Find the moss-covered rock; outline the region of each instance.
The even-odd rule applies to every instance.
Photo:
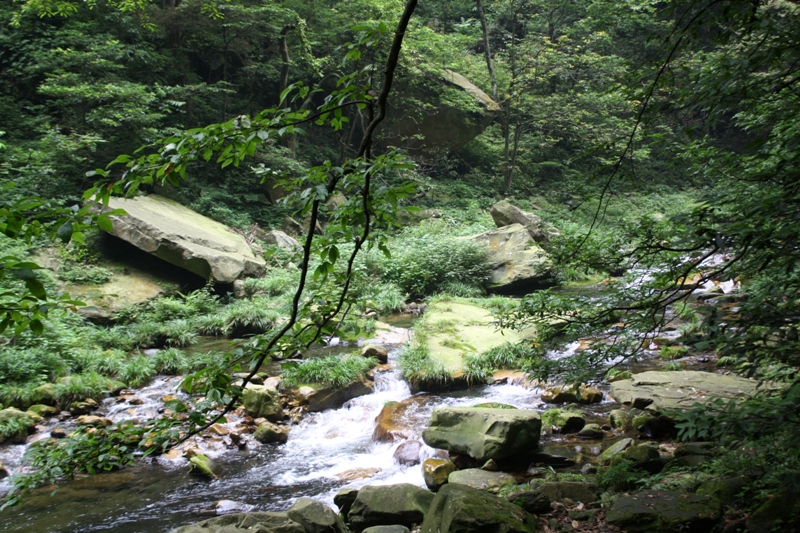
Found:
[[[41,404],[35,404],[30,406],[27,412],[33,413],[41,417],[49,417],[54,416],[59,414],[60,412],[58,408],[53,406]]]
[[[570,386],[562,385],[547,388],[542,395],[542,401],[549,403],[554,403],[559,404],[566,403],[589,404],[598,403],[602,401],[603,397],[603,393],[594,387],[582,384],[578,386]]]
[[[721,515],[719,503],[707,496],[664,491],[655,491],[651,490],[621,496],[613,503],[606,516],[606,522],[631,533],[656,531],[660,533],[704,532],[711,531],[719,521]]]
[[[270,387],[262,385],[250,385],[245,387],[242,393],[242,400],[247,414],[255,418],[265,418],[270,421],[275,422],[283,418],[283,410],[278,391],[274,387]]]
[[[542,421],[545,427],[551,428],[554,433],[569,434],[578,432],[587,424],[582,413],[560,409],[548,409],[541,415]]]
[[[360,489],[356,498],[352,505],[348,514],[349,523],[355,532],[359,533],[368,527],[380,525],[393,525],[397,524],[409,527],[422,522],[435,494],[431,492],[411,484],[397,484],[384,486],[367,486]]]
[[[290,430],[287,426],[281,426],[268,422],[262,422],[256,429],[254,436],[256,440],[264,444],[276,443],[281,444],[287,442]]]
[[[333,499],[334,503],[339,509],[341,516],[346,517],[348,514],[353,503],[354,503],[359,491],[357,489],[349,488],[343,488],[337,492]]]
[[[349,533],[349,531],[340,517],[332,509],[313,499],[306,497],[300,497],[286,512],[288,518],[302,525],[307,533]]]
[[[422,525],[421,533],[484,533],[488,532],[505,533],[533,533],[539,530],[535,517],[514,504],[481,490],[458,484],[448,484],[438,492]]]
[[[588,506],[599,499],[600,495],[600,490],[597,484],[589,482],[571,481],[559,481],[557,482],[547,482],[536,485],[536,490],[547,496],[552,501],[561,501],[568,499],[574,502],[581,502]]]
[[[219,532],[230,533],[252,533],[256,531],[264,532],[297,533],[306,533],[306,529],[300,524],[290,519],[286,513],[264,512],[257,512],[253,513],[241,513],[224,515],[172,530],[168,533],[215,533]]]
[[[197,454],[189,459],[190,467],[190,473],[213,479],[219,479],[219,468],[210,458],[202,454]]]
[[[534,452],[538,445],[541,428],[541,420],[538,412],[531,410],[482,409],[469,408],[436,408],[431,417],[429,428],[423,432],[423,440],[430,446],[458,454],[465,454],[481,462],[491,459],[504,459],[518,454]]]
[[[598,458],[599,463],[603,465],[610,464],[613,458],[620,454],[625,450],[633,445],[634,441],[630,438],[623,438],[610,446],[603,451]]]
[[[455,483],[469,486],[473,488],[485,490],[495,490],[515,484],[515,478],[508,474],[501,472],[492,472],[481,469],[472,468],[454,471],[448,477],[448,483]]]
[[[790,486],[776,492],[753,512],[749,517],[746,523],[748,533],[772,533],[776,531],[784,531],[789,532],[797,530],[789,528],[796,528],[800,514],[800,486]]]
[[[422,463],[423,478],[427,487],[432,491],[436,492],[448,482],[449,475],[456,471],[456,466],[452,461],[436,458],[429,458]]]

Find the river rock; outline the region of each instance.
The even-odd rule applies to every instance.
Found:
[[[393,454],[393,458],[401,465],[410,466],[420,464],[420,454],[422,447],[422,442],[415,440],[409,440],[399,445]]]
[[[226,226],[193,211],[172,200],[156,195],[148,195],[131,199],[111,198],[108,206],[97,206],[97,210],[123,209],[128,214],[121,216],[112,216],[112,234],[146,252],[207,279],[213,279],[222,283],[230,283],[239,278],[264,275],[266,261],[254,255],[244,238]]]
[[[539,531],[536,519],[518,506],[484,491],[460,484],[448,484],[439,491],[433,501],[422,525],[421,533],[533,533]]]
[[[316,385],[301,387],[296,394],[300,396],[301,402],[306,405],[309,412],[320,412],[329,409],[334,409],[338,408],[351,399],[369,394],[374,391],[374,382],[367,380],[362,380],[353,383],[343,388],[338,388],[326,385]]]
[[[194,474],[213,479],[219,479],[219,469],[215,462],[205,455],[201,454],[197,454],[189,458],[190,472]]]
[[[435,492],[448,482],[449,475],[456,471],[457,467],[454,463],[448,460],[437,458],[429,458],[424,461],[422,465],[423,477],[426,485],[430,490]]]
[[[377,359],[380,363],[384,364],[388,362],[388,352],[386,348],[380,345],[374,344],[367,344],[362,347],[361,355],[365,357],[373,357]]]
[[[256,429],[254,435],[255,439],[264,444],[278,443],[282,444],[287,442],[290,430],[291,429],[285,426],[281,426],[268,422],[262,422]]]
[[[302,525],[307,533],[350,533],[341,518],[332,509],[313,499],[306,497],[301,497],[287,510],[286,514],[292,520]]]
[[[283,410],[278,391],[275,388],[262,385],[249,385],[243,389],[242,398],[246,413],[254,418],[265,418],[270,421],[274,422],[283,418]]]
[[[549,241],[548,229],[540,217],[530,212],[526,212],[511,204],[506,200],[501,200],[493,205],[488,211],[497,227],[502,227],[514,224],[520,224],[526,229],[533,240],[537,242]]]
[[[39,419],[42,419],[32,413],[24,412],[13,407],[0,410],[0,425],[5,425],[10,423],[19,428],[18,430],[13,433],[4,436],[0,433],[0,443],[23,444],[28,436],[34,429],[35,420],[34,416]]]
[[[367,486],[360,489],[348,515],[350,525],[353,530],[358,533],[371,526],[386,525],[402,525],[410,528],[415,524],[421,524],[434,496],[431,492],[411,484],[397,484],[382,486]]]
[[[36,404],[29,407],[28,411],[37,415],[41,417],[50,417],[58,415],[60,411],[58,408],[52,406],[41,404]]]
[[[508,474],[501,472],[493,472],[472,468],[470,469],[458,470],[451,473],[448,478],[448,483],[453,483],[465,485],[478,489],[487,490],[498,489],[515,483],[515,478]]]
[[[547,388],[541,397],[543,402],[552,403],[569,403],[590,404],[602,402],[603,397],[603,393],[594,387],[581,384],[579,387],[562,385]]]
[[[349,511],[357,496],[359,491],[357,489],[349,488],[343,488],[337,492],[333,499],[334,503],[339,509],[342,516],[346,517],[349,513]]]
[[[551,275],[552,261],[550,257],[531,237],[526,228],[519,224],[513,224],[466,238],[474,241],[484,247],[487,251],[487,257],[491,265],[492,271],[486,287],[492,291],[503,293],[512,293],[534,288],[551,283]]]
[[[657,531],[661,533],[695,532],[702,533],[713,530],[721,516],[719,504],[707,496],[666,491],[648,490],[629,495],[622,495],[613,503],[606,516],[606,522],[631,533]]]
[[[113,423],[110,419],[103,417],[91,415],[83,415],[76,418],[76,423],[80,426],[105,427],[110,427]]]
[[[800,516],[800,485],[790,484],[782,489],[778,490],[749,516],[746,522],[748,533],[772,533],[776,531],[788,533],[796,533],[798,524],[798,516]]]
[[[744,489],[752,484],[752,480],[743,475],[738,476],[734,476],[715,478],[707,480],[700,484],[695,491],[697,494],[711,497],[724,504],[728,504],[737,500]]]
[[[552,501],[561,501],[568,499],[574,502],[581,502],[588,505],[599,500],[600,494],[600,490],[597,484],[586,482],[560,481],[558,482],[548,482],[542,483],[536,486],[536,490],[547,496]]]
[[[591,423],[593,424],[587,424],[578,432],[576,436],[583,439],[602,439],[604,434],[602,429],[599,424]]]
[[[522,410],[459,408],[438,408],[433,411],[429,426],[423,433],[423,440],[431,447],[444,449],[456,454],[465,454],[481,462],[491,459],[503,459],[519,454],[533,452],[537,449],[541,430],[541,419],[537,411],[531,410]]]
[[[410,533],[410,531],[407,527],[400,525],[389,525],[387,526],[376,526],[370,527],[365,529],[362,533]]]
[[[378,442],[394,442],[410,438],[413,434],[413,430],[410,426],[406,414],[409,409],[417,406],[420,402],[419,398],[425,398],[421,396],[397,402],[387,402],[382,409],[375,420],[376,426],[373,432],[372,439]]]
[[[602,465],[611,464],[612,459],[634,444],[634,440],[630,438],[623,438],[610,446],[603,451],[598,458],[599,463]]]
[[[609,423],[612,428],[626,430],[633,428],[634,413],[620,409],[614,409],[609,414]]]
[[[42,404],[52,406],[56,406],[58,402],[56,394],[57,385],[54,383],[46,383],[35,388],[32,394],[32,404]]]
[[[527,512],[534,515],[550,513],[552,511],[550,498],[538,489],[534,489],[515,492],[507,496],[508,501],[520,507]]]
[[[620,461],[625,460],[632,462],[638,467],[654,474],[662,470],[664,465],[662,460],[656,443],[642,443],[629,447],[611,459],[610,464],[614,464]]]
[[[286,513],[266,512],[228,514],[171,530],[169,533],[251,533],[255,532],[272,533],[306,533],[306,529],[300,524],[290,519]]]
[[[90,398],[88,398],[83,401],[75,401],[70,404],[69,411],[72,416],[78,416],[85,415],[98,408],[99,404],[94,400]]]
[[[541,416],[543,424],[551,429],[554,433],[569,434],[578,432],[587,424],[582,413],[559,409],[547,409]]]
[[[617,401],[623,404],[636,406],[640,405],[654,411],[687,409],[696,403],[703,403],[714,397],[727,398],[739,398],[751,396],[756,390],[759,382],[731,375],[722,375],[700,371],[649,371],[633,375],[631,380],[618,381],[611,384],[610,395]]]

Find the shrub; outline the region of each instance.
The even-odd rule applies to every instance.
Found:
[[[119,379],[130,387],[140,387],[148,383],[157,373],[156,361],[152,358],[143,354],[138,354],[128,359],[118,374]]]
[[[428,235],[416,236],[404,235],[390,247],[391,258],[382,258],[378,263],[382,272],[383,280],[393,282],[413,297],[421,297],[441,292],[447,284],[458,283],[459,290],[469,292],[466,287],[475,287],[477,291],[488,277],[491,271],[484,249],[474,242],[443,235]]]
[[[58,277],[62,280],[71,283],[79,284],[98,285],[104,284],[110,280],[113,274],[109,269],[99,266],[67,262],[58,270]]]
[[[635,489],[644,475],[636,466],[634,462],[627,460],[622,460],[615,463],[599,473],[598,478],[598,483],[603,489],[618,492]]]
[[[173,347],[168,349],[159,350],[157,354],[153,357],[153,364],[158,373],[173,375],[181,374],[190,370],[190,362],[187,356],[181,351]]]
[[[62,406],[67,407],[73,402],[88,399],[98,400],[105,396],[111,388],[111,381],[95,372],[87,372],[87,373],[71,375],[59,381],[54,388],[54,395]]]
[[[30,382],[35,383],[41,383],[55,378],[66,370],[66,365],[58,355],[51,351],[25,347],[4,347],[0,352],[0,384],[9,384],[13,383],[22,384]]]
[[[362,379],[367,372],[377,364],[377,359],[358,355],[340,356],[333,356],[309,359],[296,363],[286,363],[282,365],[282,385],[290,387],[306,384],[320,384],[331,385],[336,388],[342,388]]]

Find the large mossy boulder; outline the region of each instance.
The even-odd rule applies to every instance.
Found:
[[[403,113],[397,113],[400,119],[387,121],[386,126],[381,128],[380,146],[401,146],[413,154],[426,155],[430,157],[441,156],[460,148],[479,135],[491,124],[500,108],[487,94],[462,75],[448,69],[442,69],[438,75],[430,73],[421,77],[415,76],[407,78],[411,83],[400,83],[397,96],[390,105],[403,105]]]
[[[719,502],[707,496],[666,491],[648,490],[629,495],[622,495],[613,503],[606,516],[606,522],[621,529],[632,533],[641,532],[677,533],[705,533],[711,531],[720,520],[721,510]]]
[[[748,397],[754,394],[758,385],[757,381],[731,375],[723,375],[700,371],[649,371],[633,375],[632,379],[617,381],[611,384],[610,395],[620,403],[657,411],[686,409],[697,403],[704,403],[713,398],[725,398],[730,399]]]
[[[541,430],[541,419],[537,411],[531,410],[523,410],[459,408],[440,408],[433,411],[429,426],[423,433],[423,440],[431,447],[443,449],[456,454],[465,454],[479,461],[505,459],[517,455],[536,452]]]
[[[300,497],[286,512],[288,518],[302,525],[307,533],[349,533],[348,529],[339,515],[330,508],[315,500],[307,497]]]
[[[276,388],[264,385],[249,385],[243,389],[242,398],[246,413],[254,418],[265,418],[270,421],[275,422],[283,418],[283,408],[280,400],[280,396]]]
[[[13,407],[0,410],[0,425],[5,426],[6,432],[0,434],[0,443],[23,444],[29,434],[34,431],[34,424],[42,420],[42,418],[34,413],[21,411]]]
[[[458,484],[448,484],[438,492],[422,525],[421,533],[533,533],[539,531],[535,517],[514,504],[481,490]]]
[[[358,494],[349,511],[348,518],[351,528],[358,533],[371,526],[386,525],[401,525],[409,527],[421,523],[434,497],[434,493],[410,484],[398,484],[383,486],[366,486],[359,490]]]
[[[229,284],[240,278],[263,275],[265,271],[265,260],[255,256],[243,237],[224,225],[206,217],[172,200],[156,195],[148,195],[131,199],[111,198],[108,206],[99,209],[122,209],[128,214],[121,216],[112,216],[113,235],[159,258],[207,279]]]
[[[559,481],[557,482],[547,482],[536,485],[535,490],[545,495],[552,501],[562,501],[567,499],[589,505],[600,499],[600,490],[597,484],[589,482],[573,481]]]
[[[463,360],[465,355],[472,354],[476,355],[507,343],[516,343],[535,336],[535,328],[528,328],[520,331],[512,330],[499,330],[494,323],[495,319],[491,311],[482,307],[462,301],[445,300],[437,302],[429,306],[424,314],[419,320],[418,325],[428,331],[424,341],[432,360],[455,376],[463,374]]]
[[[775,493],[753,512],[746,521],[748,533],[772,533],[778,531],[788,533],[794,533],[800,529],[800,486],[790,485]]]
[[[251,533],[255,532],[270,533],[306,533],[306,529],[299,523],[288,517],[287,513],[267,512],[256,512],[252,513],[244,513],[230,514],[213,518],[193,524],[173,529],[168,533]]]
[[[515,293],[548,285],[552,283],[551,271],[552,261],[549,255],[537,244],[523,225],[519,224],[513,224],[465,238],[474,241],[485,248],[492,270],[487,286],[490,291],[501,293]]]

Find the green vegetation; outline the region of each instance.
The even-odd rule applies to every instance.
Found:
[[[319,384],[332,386],[336,388],[344,388],[362,379],[370,369],[377,365],[377,359],[370,357],[363,357],[359,355],[351,355],[347,356],[331,356],[307,359],[296,363],[282,363],[282,385],[288,387]]]

